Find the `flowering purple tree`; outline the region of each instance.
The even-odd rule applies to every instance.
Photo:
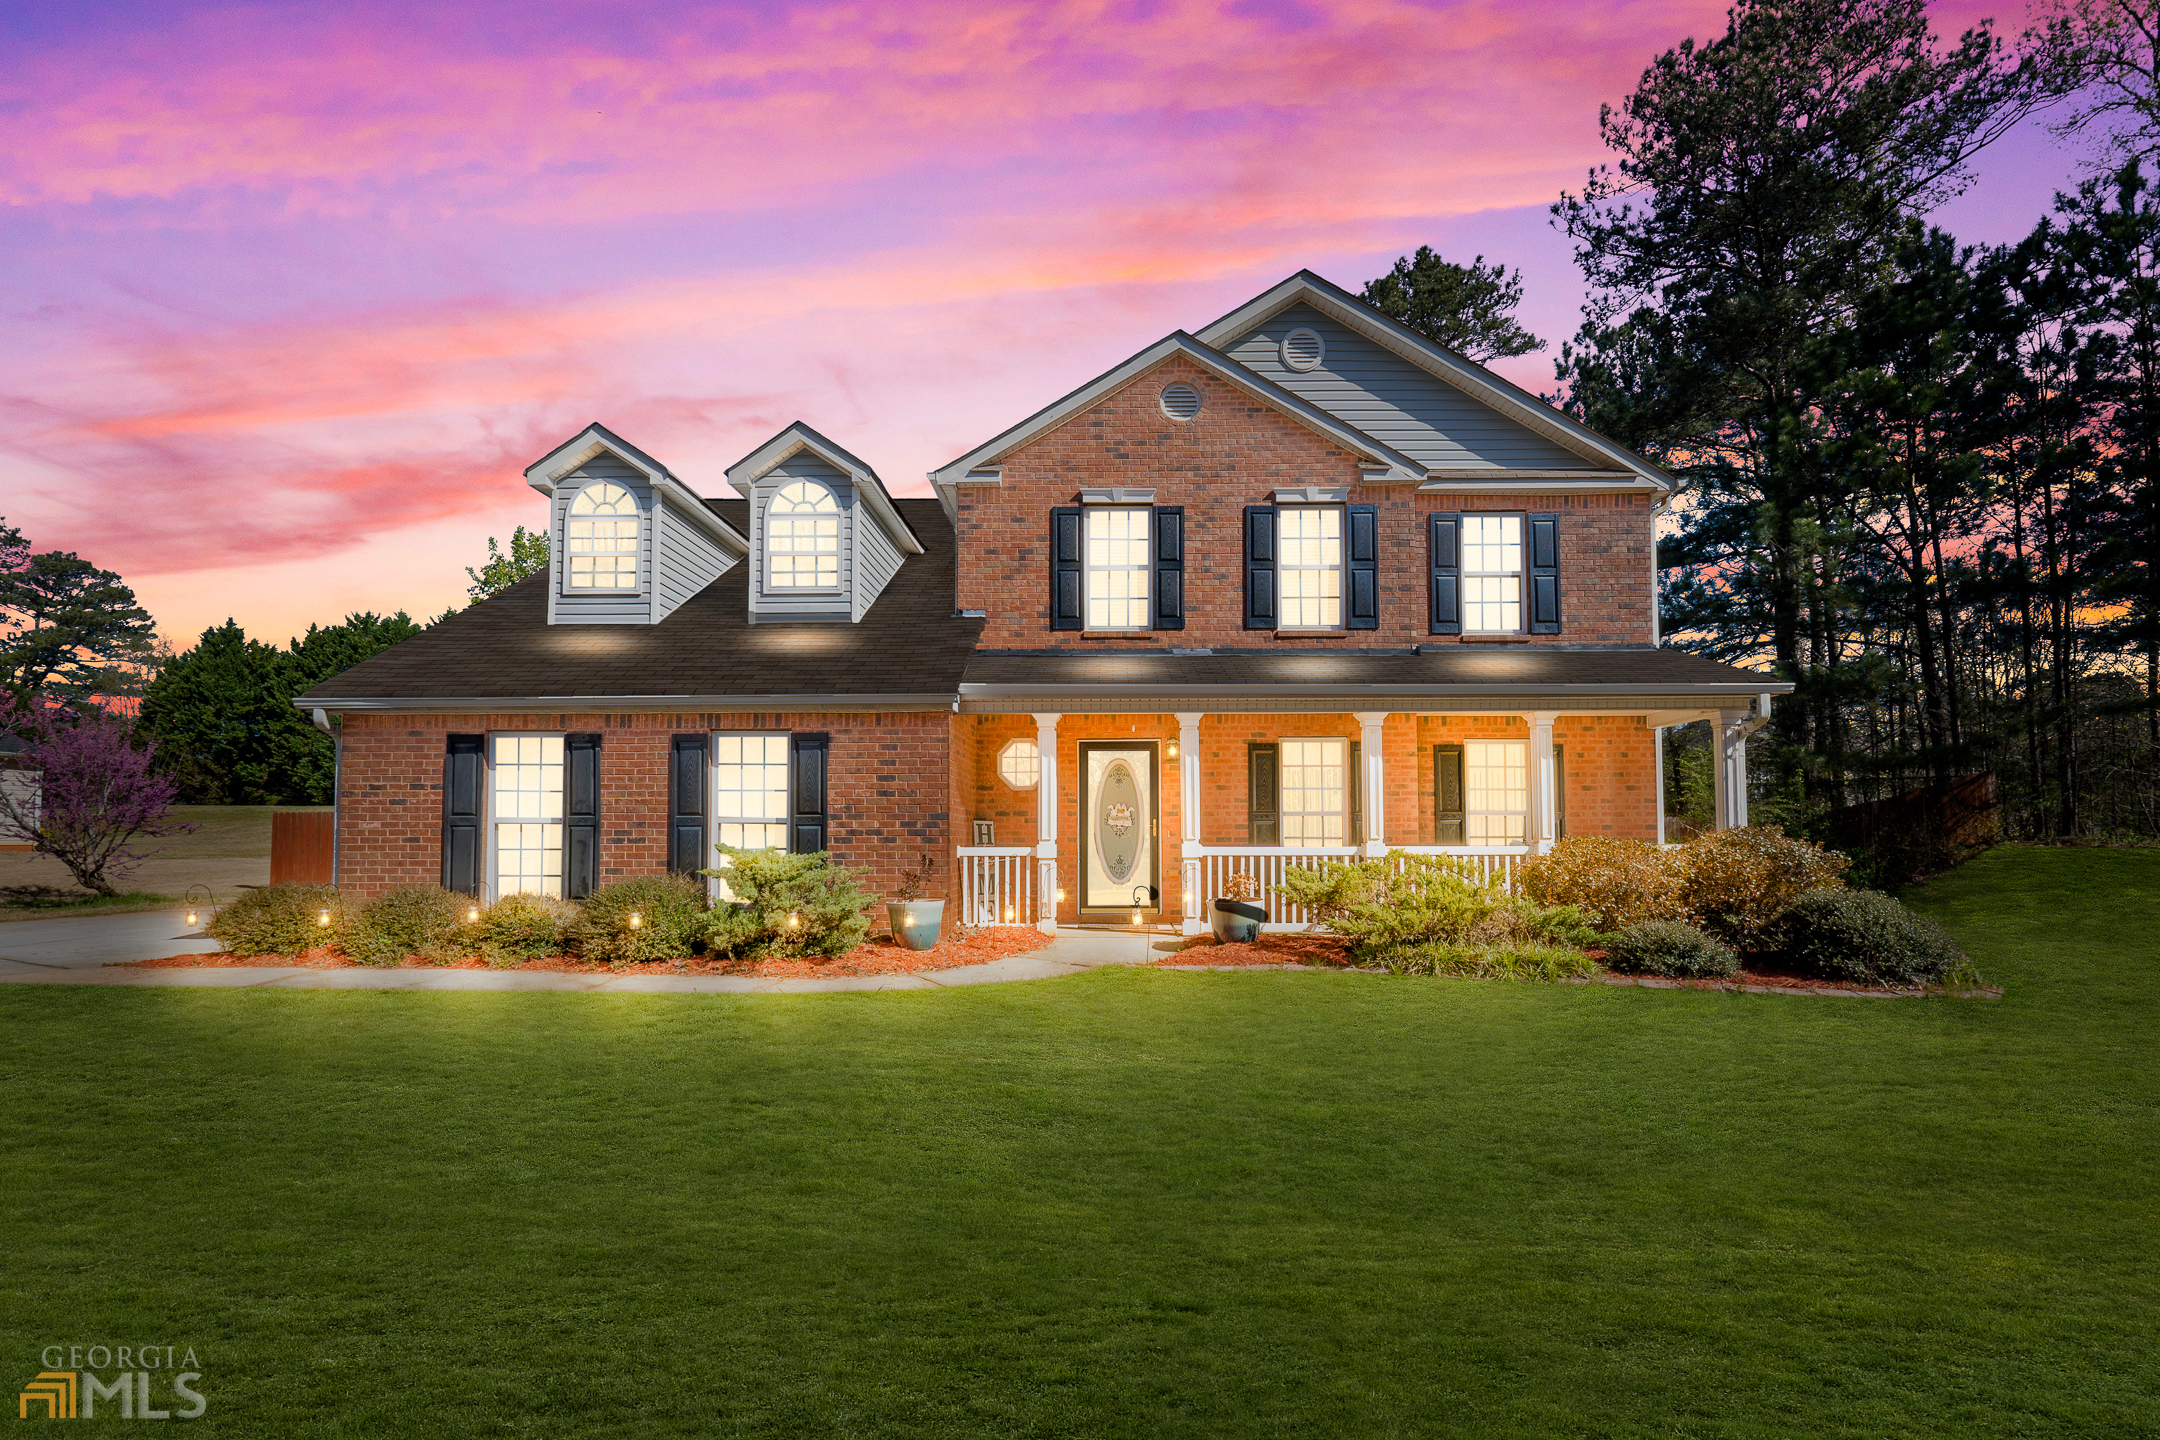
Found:
[[[28,742],[17,757],[22,772],[38,772],[36,784],[0,784],[0,829],[30,838],[36,851],[60,859],[84,888],[101,895],[116,894],[114,882],[132,872],[148,854],[125,849],[132,841],[186,832],[196,828],[168,818],[177,783],[150,771],[154,751],[131,744],[132,725],[125,718],[97,709],[79,711],[38,698],[7,697],[0,709],[0,729]]]

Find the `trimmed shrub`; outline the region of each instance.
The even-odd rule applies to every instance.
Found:
[[[1952,982],[1977,983],[1978,976],[1953,938],[1932,920],[1913,912],[1893,898],[1880,892],[1825,889],[1806,895],[1788,912],[1785,959],[1806,973],[1848,982],[1901,987]]]
[[[679,875],[636,877],[598,888],[583,903],[582,912],[565,934],[572,952],[583,959],[616,967],[656,960],[671,960],[691,954],[706,917],[705,884]],[[631,925],[632,914],[639,918],[636,926]]]
[[[1621,973],[1681,978],[1724,978],[1739,974],[1739,960],[1730,948],[1693,926],[1670,920],[1642,922],[1604,939],[1606,966]]]
[[[734,899],[721,901],[704,919],[703,942],[712,953],[735,958],[836,956],[863,944],[872,926],[866,911],[875,900],[858,885],[854,873],[831,861],[827,853],[797,854],[767,850],[738,850],[722,846],[725,867],[701,873],[722,878]]]
[[[1578,947],[1594,939],[1593,917],[1574,906],[1542,906],[1527,897],[1513,896],[1467,863],[1450,857],[1414,856],[1393,852],[1382,858],[1287,871],[1281,889],[1290,899],[1323,915],[1329,927],[1347,939],[1355,959],[1392,965],[1385,957],[1437,947],[1484,949]],[[1418,970],[1402,973],[1471,973],[1457,970],[1438,972]]]
[[[1573,905],[1594,914],[1600,930],[1615,931],[1647,922],[1685,920],[1688,861],[1681,847],[1663,848],[1649,841],[1598,836],[1572,836],[1559,840],[1549,854],[1526,861],[1517,873],[1523,893],[1545,905]]]
[[[1779,922],[1787,910],[1810,891],[1842,888],[1849,859],[1807,841],[1785,835],[1778,826],[1765,826],[1710,832],[1683,846],[1686,859],[1685,904],[1693,923],[1736,949],[1776,949],[1780,943]]]
[[[578,904],[549,895],[517,894],[502,897],[484,911],[478,923],[469,929],[477,950],[496,968],[507,968],[526,961],[552,957],[567,952],[569,934],[581,914]]]
[[[337,939],[343,911],[339,893],[331,886],[283,884],[243,892],[240,897],[221,906],[204,929],[230,953],[242,956],[274,955],[294,956]],[[320,923],[320,914],[327,908],[331,922],[326,926]]]
[[[1601,966],[1580,950],[1569,946],[1529,944],[1473,945],[1432,942],[1423,944],[1381,946],[1368,955],[1367,962],[1392,974],[1543,981],[1557,981],[1599,974]]]
[[[338,945],[350,959],[362,965],[395,966],[411,955],[444,964],[460,950],[457,944],[469,898],[435,885],[409,885],[392,889],[366,902],[357,913],[348,916],[338,935]]]

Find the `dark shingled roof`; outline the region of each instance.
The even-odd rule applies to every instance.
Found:
[[[1125,688],[1285,687],[1305,690],[1335,686],[1523,690],[1593,686],[1648,691],[1710,687],[1741,693],[1789,690],[1790,684],[1681,650],[1648,647],[1581,649],[1533,645],[1448,644],[1431,645],[1426,653],[1329,651],[1217,651],[1212,654],[984,652],[971,657],[964,677],[967,687],[1103,686]]]
[[[547,576],[533,576],[320,684],[297,699],[301,705],[328,706],[357,701],[611,697],[954,695],[984,622],[954,617],[956,552],[953,529],[935,500],[901,499],[894,501],[927,552],[908,558],[859,624],[749,624],[746,563],[739,563],[657,625],[547,625]],[[712,500],[707,508],[747,535],[747,501]]]

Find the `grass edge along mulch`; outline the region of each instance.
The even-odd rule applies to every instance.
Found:
[[[983,964],[1032,952],[1049,944],[1051,939],[1032,927],[1000,926],[954,930],[927,951],[916,951],[900,946],[888,936],[877,936],[853,950],[832,958],[743,960],[686,957],[678,961],[654,961],[616,967],[560,955],[497,968],[478,956],[443,962],[412,955],[395,967],[364,967],[328,946],[316,947],[299,956],[240,956],[224,952],[119,962],[118,968],[152,969],[250,967],[322,969],[435,968],[627,975],[719,975],[782,979],[851,978],[942,970]]]
[[[1203,935],[1168,956],[1148,962],[1148,968],[1196,971],[1231,971],[1253,969],[1355,970],[1345,940],[1325,933],[1266,932],[1251,942],[1223,943]],[[1953,989],[1938,987],[1867,987],[1841,984],[1773,970],[1745,970],[1730,979],[1683,979],[1603,973],[1595,976],[1568,979],[1560,983],[1726,991],[1755,994],[1802,994],[1880,998],[2002,998],[2002,988],[1990,985]]]

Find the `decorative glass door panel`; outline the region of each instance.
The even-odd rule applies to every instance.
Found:
[[[1154,745],[1082,744],[1079,750],[1082,775],[1080,826],[1080,908],[1084,911],[1155,911],[1158,907],[1159,858],[1157,800],[1157,759]]]

